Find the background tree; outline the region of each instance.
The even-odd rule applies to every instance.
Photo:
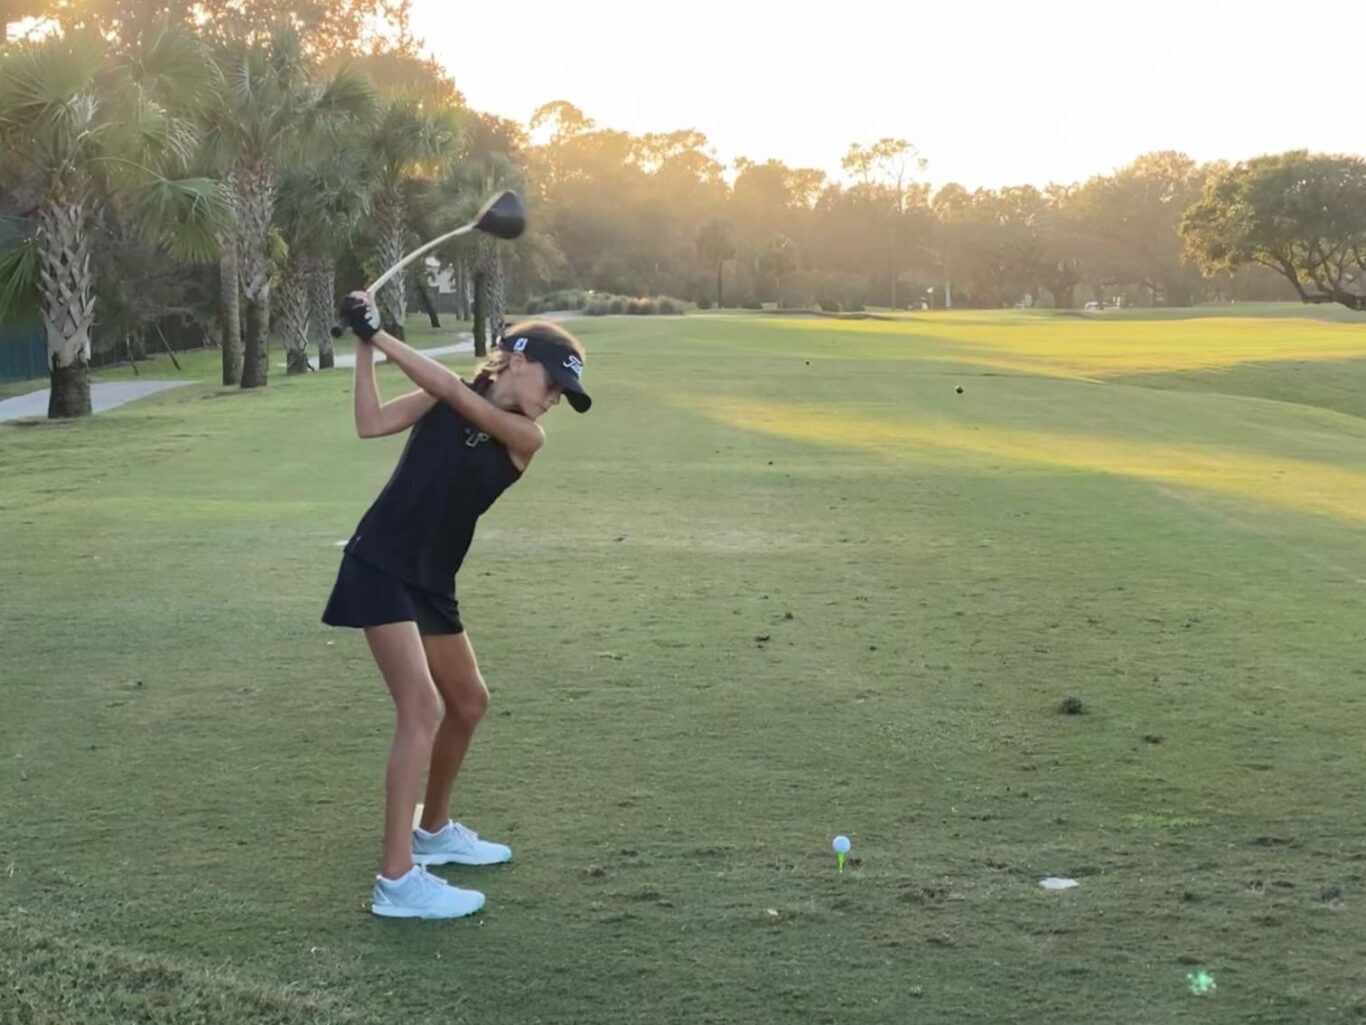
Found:
[[[1076,199],[1090,235],[1100,244],[1099,260],[1109,266],[1109,278],[1139,283],[1147,291],[1151,302],[1169,305],[1188,305],[1199,285],[1198,273],[1184,261],[1178,229],[1186,209],[1200,197],[1205,172],[1186,155],[1164,150],[1144,155],[1113,175],[1094,177],[1080,191]]]
[[[885,137],[870,145],[851,144],[842,161],[843,170],[856,176],[860,187],[872,198],[884,198],[890,205],[890,214],[888,218],[890,303],[893,309],[898,307],[897,286],[906,253],[904,239],[908,227],[904,222],[914,172],[924,170],[927,165],[914,146],[904,139]]]
[[[798,268],[797,249],[791,240],[780,233],[776,233],[769,240],[760,257],[761,270],[774,280],[773,294],[779,306],[783,305],[783,278]]]
[[[221,44],[236,38],[264,44],[277,29],[288,28],[298,37],[302,50],[311,57],[328,57],[363,52],[377,45],[413,53],[418,45],[411,32],[409,0],[172,0],[168,3],[152,3],[147,0],[33,0],[19,5],[29,16],[45,18],[64,32],[94,32],[113,45],[138,38],[159,19],[195,32],[209,44]]]
[[[369,206],[369,185],[363,176],[360,155],[340,147],[336,152],[310,165],[295,169],[283,176],[276,205],[276,221],[288,250],[280,278],[280,322],[285,340],[288,374],[310,370],[307,354],[310,339],[315,341],[321,369],[333,366],[331,327],[335,319],[336,307],[333,287],[337,251],[350,237]]]
[[[723,279],[725,262],[734,258],[737,252],[731,225],[726,221],[719,218],[712,218],[705,223],[698,233],[696,243],[698,253],[707,264],[715,269],[716,297],[715,304],[718,309],[724,307],[724,298]]]
[[[371,226],[378,266],[386,268],[397,263],[410,248],[412,211],[417,198],[415,194],[440,176],[456,145],[459,132],[458,115],[451,107],[433,107],[421,96],[409,95],[386,102],[371,135],[364,141],[365,175],[374,186]],[[402,339],[407,310],[407,270],[399,272],[376,298],[385,330]]]
[[[1249,265],[1265,266],[1283,277],[1304,303],[1337,303],[1354,310],[1366,310],[1366,160],[1356,156],[1312,155],[1302,150],[1245,161],[1217,171],[1207,183],[1200,201],[1189,210],[1180,227],[1188,251],[1208,273],[1238,270]]]
[[[232,167],[229,176],[244,312],[244,352],[241,387],[261,387],[268,382],[268,341],[270,318],[271,269],[269,243],[279,173],[303,158],[311,145],[323,145],[344,131],[356,131],[373,119],[376,100],[369,79],[346,67],[327,80],[319,80],[295,30],[277,27],[265,41],[235,37],[222,46],[217,57],[224,84],[209,121],[214,157]]]
[[[0,60],[0,128],[7,161],[23,167],[37,189],[33,237],[8,252],[0,266],[0,296],[16,307],[37,290],[47,336],[51,385],[49,417],[78,417],[90,413],[89,361],[95,305],[92,259],[95,225],[104,211],[116,207],[147,236],[187,260],[216,256],[220,226],[228,215],[220,184],[184,175],[197,144],[193,115],[215,87],[213,67],[200,43],[192,35],[159,23],[126,54],[107,59],[102,41],[85,35],[53,35],[36,44],[8,50]]]

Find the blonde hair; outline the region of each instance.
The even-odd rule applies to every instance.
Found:
[[[558,346],[572,352],[582,361],[587,355],[581,342],[565,329],[549,321],[527,320],[513,325],[505,330],[504,335],[486,362],[479,367],[471,385],[477,392],[484,393],[510,363],[512,353],[508,345],[509,339],[528,338]]]

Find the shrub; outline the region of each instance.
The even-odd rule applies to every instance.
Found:
[[[682,300],[671,297],[630,297],[605,293],[589,292],[582,310],[589,316],[617,315],[684,314],[687,306]],[[542,301],[542,309],[552,309]]]
[[[580,310],[586,306],[591,297],[582,290],[578,289],[567,289],[551,293],[541,301],[541,311],[545,311],[561,309]]]

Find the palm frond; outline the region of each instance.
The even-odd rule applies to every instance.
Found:
[[[24,320],[36,314],[40,309],[39,278],[39,257],[36,236],[32,233],[0,248],[0,324]]]
[[[249,106],[256,91],[255,83],[260,76],[257,68],[253,66],[253,49],[242,40],[232,40],[221,49],[217,60],[225,85],[224,101],[227,107],[244,108]]]
[[[224,84],[222,105],[235,116],[248,123],[268,118],[287,99],[282,95],[281,82],[271,62],[271,55],[262,47],[243,40],[232,40],[220,52],[218,61]]]
[[[201,118],[199,135],[201,148],[197,164],[220,171],[230,166],[240,151],[238,140],[241,123],[226,105],[217,104],[210,107]]]
[[[207,178],[168,179],[158,178],[143,189],[134,205],[135,217],[145,235],[164,245],[174,257],[190,261],[208,261],[217,257],[221,239],[230,222],[231,213],[228,198],[221,183]]]
[[[427,111],[419,101],[409,98],[392,101],[383,108],[367,146],[369,173],[383,188],[399,188],[406,179],[413,177],[437,178],[447,170],[447,163],[456,151],[460,133],[459,114],[452,110]]]
[[[347,134],[368,129],[375,121],[378,110],[377,92],[367,76],[350,69],[343,68],[327,82],[315,86],[311,94],[300,105],[297,117],[297,144],[303,151],[338,141]]]
[[[177,173],[191,162],[198,147],[198,137],[196,125],[187,118],[176,114],[162,97],[150,91],[144,84],[125,79],[107,101],[113,107],[105,114],[110,126],[102,142],[106,152],[131,163],[156,168],[159,173]]]
[[[269,41],[264,51],[271,75],[277,81],[286,85],[298,85],[306,70],[307,62],[303,54],[302,40],[298,31],[288,25],[278,25],[272,29]]]
[[[6,53],[0,60],[0,128],[5,136],[5,143],[51,173],[58,173],[75,159],[80,151],[91,146],[91,132],[97,128],[100,105],[97,96],[102,56],[81,37],[49,39],[38,45]]]
[[[379,104],[377,90],[368,76],[356,69],[344,66],[327,82],[315,105],[318,111],[327,115],[345,117],[355,124],[366,125],[372,122],[378,110]]]
[[[171,25],[164,16],[143,34],[137,50],[128,61],[126,70],[130,78],[151,95],[158,97],[168,108],[178,114],[194,114],[203,111],[214,98],[222,83],[220,71],[200,39],[184,28]]]
[[[490,196],[507,189],[520,190],[524,187],[523,173],[516,162],[503,153],[488,153],[475,158],[462,160],[452,165],[438,183],[439,202],[452,226],[469,220]]]
[[[346,239],[372,207],[373,184],[364,176],[362,159],[354,150],[343,150],[314,163],[291,171],[283,177],[275,208],[276,221],[293,245],[304,248],[331,248]]]
[[[0,117],[17,128],[37,129],[63,118],[63,111],[75,98],[90,92],[96,84],[104,59],[100,47],[86,36],[53,37],[38,45],[9,52],[0,59]]]

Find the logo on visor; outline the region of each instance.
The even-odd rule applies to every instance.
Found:
[[[577,380],[581,377],[584,366],[583,362],[577,354],[570,354],[561,365],[569,370]],[[523,337],[514,340],[511,344],[511,352],[527,353],[530,339]],[[543,354],[548,355],[542,346]]]

